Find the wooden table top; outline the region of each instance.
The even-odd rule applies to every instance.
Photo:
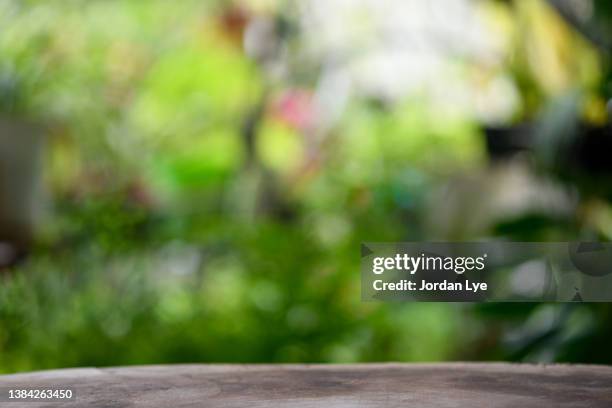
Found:
[[[165,408],[196,407],[384,407],[539,407],[612,407],[612,366],[554,365],[449,363],[451,364],[371,364],[349,365],[181,365],[67,369],[0,376],[0,407],[114,407],[118,408],[139,407]],[[72,389],[75,395],[72,401],[59,401],[6,403],[9,389],[42,389]]]

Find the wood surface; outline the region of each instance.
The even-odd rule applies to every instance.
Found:
[[[150,407],[154,408],[209,407],[338,407],[522,407],[612,407],[612,367],[577,365],[535,365],[498,363],[486,364],[452,363],[445,364],[285,365],[181,365],[67,369],[0,376],[0,407]],[[50,388],[71,388],[75,394],[73,401],[33,402],[7,402],[6,393],[9,388]]]

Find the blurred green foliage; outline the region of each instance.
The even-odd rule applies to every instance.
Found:
[[[44,177],[49,190],[48,214],[27,260],[0,274],[0,372],[74,366],[190,362],[287,362],[434,361],[460,359],[558,360],[612,362],[612,355],[602,345],[610,333],[610,309],[604,306],[407,304],[361,303],[357,253],[361,242],[429,239],[427,195],[460,172],[481,170],[487,164],[480,124],[466,114],[445,114],[418,97],[392,103],[364,97],[350,99],[342,118],[322,137],[307,127],[314,93],[310,61],[291,60],[289,79],[278,80],[244,52],[241,40],[249,12],[276,13],[284,25],[291,22],[283,7],[192,1],[68,1],[57,2],[0,0],[0,110],[5,118],[45,123],[48,139]],[[545,236],[551,230],[568,239],[575,236],[579,219],[553,220],[536,214],[534,218],[506,220],[483,234],[519,239]],[[298,46],[299,33],[292,32],[285,45],[289,56]],[[526,75],[528,62],[519,58],[520,75]],[[596,213],[605,218],[610,210],[604,203]]]

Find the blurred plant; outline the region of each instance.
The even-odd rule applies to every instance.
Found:
[[[211,361],[298,362],[406,361],[503,358],[545,360],[597,360],[580,347],[601,342],[610,326],[605,309],[585,306],[544,316],[554,334],[532,346],[523,346],[542,333],[530,332],[524,322],[547,306],[476,311],[450,304],[360,304],[356,259],[360,241],[420,240],[432,233],[424,221],[431,212],[426,198],[449,177],[466,170],[482,169],[485,162],[479,122],[507,123],[533,117],[542,105],[565,89],[587,90],[600,85],[599,55],[540,3],[518,5],[516,15],[506,9],[485,13],[483,5],[460,0],[451,3],[457,13],[449,21],[446,1],[424,6],[422,2],[307,2],[308,7],[282,2],[203,2],[198,1],[54,2],[0,0],[0,108],[3,115],[26,117],[50,124],[47,177],[55,210],[29,260],[0,277],[0,372],[68,366]],[[527,216],[498,225],[493,234],[521,239],[574,236],[575,222]],[[525,38],[515,38],[523,56],[512,55],[504,34],[488,30],[487,17],[516,33],[526,24]],[[603,226],[606,212],[600,209],[597,224]]]

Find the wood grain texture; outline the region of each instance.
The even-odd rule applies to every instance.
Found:
[[[10,403],[0,402],[1,407],[150,407],[154,408],[207,407],[332,407],[521,407],[612,407],[612,367],[599,366],[450,363],[444,364],[309,365],[199,365],[147,366],[112,368],[82,368],[0,376],[0,388],[4,394],[9,387],[24,388],[71,388],[76,392],[74,401],[36,403],[30,402]]]

